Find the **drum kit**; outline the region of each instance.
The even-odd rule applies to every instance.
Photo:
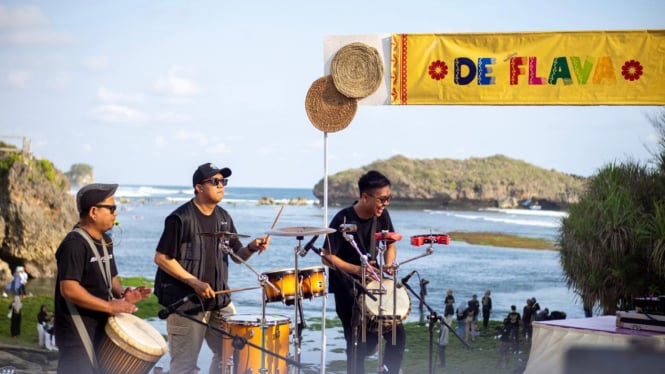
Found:
[[[295,237],[297,241],[294,251],[294,268],[277,270],[259,273],[231,250],[227,242],[233,238],[246,238],[250,236],[228,232],[203,233],[199,235],[220,238],[221,248],[238,262],[243,264],[257,276],[259,286],[219,291],[215,293],[227,293],[262,288],[261,314],[239,314],[224,316],[220,327],[208,326],[222,332],[223,373],[270,373],[285,374],[289,372],[299,373],[302,333],[306,325],[303,315],[302,300],[326,296],[326,274],[324,266],[298,267],[298,258],[306,255],[311,248],[321,257],[321,249],[314,248],[313,244],[320,235],[326,235],[338,231],[331,228],[307,227],[288,227],[275,229],[275,223],[266,235]],[[361,306],[362,340],[366,341],[365,330],[376,332],[380,338],[384,332],[392,331],[393,344],[395,344],[395,326],[402,323],[410,315],[411,301],[406,289],[413,291],[406,283],[415,271],[403,278],[401,282],[395,281],[400,266],[433,253],[433,244],[449,244],[447,235],[419,235],[411,238],[411,244],[417,246],[429,244],[425,253],[392,266],[394,279],[384,278],[383,270],[377,274],[369,264],[367,257],[358,247],[350,233],[355,231],[355,225],[342,225],[339,230],[356,250],[361,259],[363,277],[359,281],[344,272],[337,272],[353,281],[359,293],[359,302]],[[106,340],[102,346],[99,361],[108,367],[107,373],[121,372],[133,374],[146,373],[167,351],[164,339],[152,326],[130,314],[122,314],[111,317],[107,325]],[[382,231],[375,234],[379,269],[385,269],[381,259],[389,244],[402,239],[401,234]],[[266,315],[266,303],[280,302],[294,307],[293,324],[286,315]],[[325,373],[325,327],[323,324],[321,344],[321,373]],[[322,297],[322,323],[325,323],[326,297]],[[378,352],[379,372],[383,366],[380,348]],[[314,237],[303,247],[302,242],[307,235]],[[366,282],[366,272],[371,272],[373,281]],[[291,334],[294,351],[292,356],[289,352]]]

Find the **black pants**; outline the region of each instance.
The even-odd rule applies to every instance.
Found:
[[[483,308],[482,310],[483,322],[483,326],[486,330],[488,327],[490,315],[490,309],[488,308]]]
[[[362,344],[361,333],[360,305],[356,304],[356,298],[347,294],[337,292],[335,295],[336,312],[342,323],[346,342],[347,366],[347,373],[361,374],[365,373],[364,365],[365,357],[373,354],[378,343],[378,339],[376,331],[366,331],[366,342]],[[387,368],[389,373],[399,373],[402,361],[406,343],[406,335],[403,324],[396,324],[396,344],[392,345],[392,331],[384,331],[382,335],[387,344],[383,355],[383,363]],[[356,340],[354,340],[354,327],[357,327],[356,334]],[[354,348],[356,353],[356,359],[353,363],[354,352]]]

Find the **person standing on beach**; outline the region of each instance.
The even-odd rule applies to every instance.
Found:
[[[218,205],[223,199],[228,179],[232,172],[229,168],[217,168],[213,163],[206,163],[199,166],[193,174],[194,197],[173,211],[165,220],[163,232],[157,246],[154,260],[158,267],[155,279],[155,293],[161,305],[167,307],[186,298],[190,299],[167,317],[167,330],[171,359],[169,371],[173,373],[193,373],[197,365],[198,356],[204,339],[214,354],[209,373],[223,373],[222,333],[180,315],[184,313],[211,326],[221,327],[223,315],[236,314],[229,292],[221,294],[216,291],[229,290],[228,279],[228,262],[230,254],[225,251],[232,251],[235,256],[231,256],[233,262],[240,263],[236,256],[245,261],[255,253],[265,251],[269,244],[269,238],[256,238],[245,247],[235,235],[237,231],[230,214]],[[204,233],[228,233],[226,237],[215,235],[200,235]]]
[[[379,342],[376,331],[366,331],[366,343],[361,342],[360,297],[351,276],[360,282],[363,268],[359,254],[345,235],[352,235],[359,250],[368,257],[369,265],[366,269],[365,276],[368,281],[374,280],[381,270],[390,276],[394,274],[393,264],[396,258],[396,246],[394,242],[389,243],[383,255],[383,269],[378,268],[377,259],[375,234],[383,231],[395,232],[389,213],[386,209],[391,199],[391,184],[388,178],[379,172],[372,169],[358,179],[359,199],[350,206],[339,211],[332,219],[329,226],[337,231],[328,236],[323,248],[323,264],[330,268],[329,277],[330,292],[334,293],[336,312],[343,326],[344,336],[346,341],[347,373],[363,374],[365,356],[372,355]],[[383,337],[386,342],[384,361],[389,373],[399,373],[406,344],[406,334],[402,323],[397,323],[396,327],[396,345],[392,341],[392,330],[384,329]],[[338,230],[342,224],[355,225],[356,230],[345,232]],[[348,273],[349,277],[340,272]]]
[[[66,235],[56,251],[57,275],[55,290],[55,335],[59,353],[57,373],[97,373],[95,353],[105,334],[104,329],[110,315],[122,313],[134,313],[137,309],[135,303],[149,296],[150,289],[143,287],[123,289],[118,277],[112,239],[107,233],[114,225],[117,216],[114,195],[118,184],[88,184],[78,191],[76,201],[80,219],[72,231]]]
[[[483,298],[481,299],[482,309],[483,325],[483,329],[486,330],[488,329],[489,320],[492,308],[491,290],[487,289],[484,294]]]
[[[13,302],[9,305],[11,315],[10,322],[10,329],[11,337],[15,338],[20,335],[21,319],[21,313],[22,305],[21,298],[17,293],[13,297]]]

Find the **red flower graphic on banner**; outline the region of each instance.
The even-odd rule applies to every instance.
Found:
[[[622,67],[622,71],[621,73],[624,77],[624,79],[631,81],[639,80],[641,75],[643,74],[643,67],[639,61],[631,60],[630,61],[626,61]]]
[[[448,68],[445,62],[438,60],[436,60],[431,63],[429,67],[429,74],[433,80],[439,80],[444,79],[448,72]]]

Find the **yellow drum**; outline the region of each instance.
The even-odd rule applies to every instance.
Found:
[[[105,327],[105,336],[97,354],[98,363],[102,373],[114,374],[118,373],[131,374],[147,374],[155,364],[168,350],[166,342],[162,335],[151,325],[132,314],[122,313],[110,317]]]
[[[322,266],[315,266],[313,267],[308,267],[299,269],[299,276],[301,283],[301,289],[303,297],[308,299],[325,295],[325,268]]]
[[[222,329],[232,334],[245,338],[248,342],[260,347],[262,343],[262,330],[265,331],[265,349],[284,357],[288,356],[289,350],[290,318],[280,315],[266,315],[264,328],[261,327],[261,314],[236,314],[222,317]],[[232,338],[223,335],[223,358],[227,373],[235,373],[233,365],[237,365],[237,373],[260,373],[262,350],[247,345],[239,351],[238,363],[233,362],[234,349],[232,345]],[[268,373],[287,374],[287,362],[266,353],[264,366]]]
[[[283,269],[264,273],[262,273],[268,277],[268,281],[278,288],[278,291],[269,285],[265,286],[266,296],[266,301],[269,302],[280,301],[292,304],[296,294],[296,280],[295,269]]]

